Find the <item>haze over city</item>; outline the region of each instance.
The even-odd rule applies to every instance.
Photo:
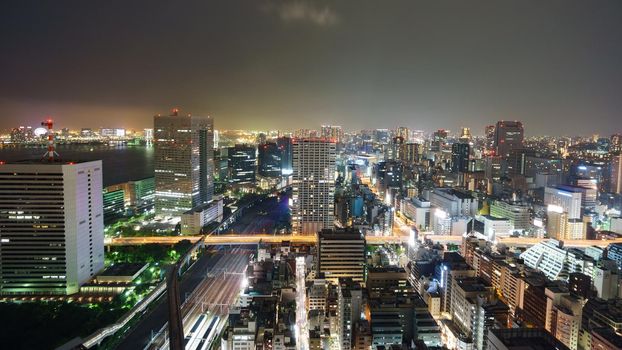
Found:
[[[490,120],[523,120],[527,135],[576,135],[618,131],[621,103],[622,73],[619,64],[622,60],[622,4],[618,1],[446,1],[295,1],[273,0],[249,1],[186,1],[179,3],[140,0],[97,3],[80,1],[14,2],[1,4],[0,25],[4,52],[0,59],[3,80],[0,86],[0,128],[36,124],[43,115],[52,115],[65,127],[118,127],[142,129],[149,126],[152,116],[175,106],[197,115],[211,115],[218,118],[218,129],[256,129],[314,127],[320,123],[341,125],[348,130],[401,126],[430,131],[440,128],[455,130],[466,125],[479,135]]]
[[[622,350],[622,58],[622,1],[557,0],[390,0],[248,0],[24,1],[0,4],[0,262],[0,349],[22,350]]]

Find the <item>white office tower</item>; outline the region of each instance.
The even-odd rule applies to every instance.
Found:
[[[162,116],[158,115],[154,117],[154,150],[155,186],[155,207],[157,215],[167,217],[180,217],[183,213],[208,202],[212,199],[213,191],[213,119],[209,117],[201,117],[189,115],[179,115],[178,110],[174,110],[171,116]]]
[[[334,140],[315,138],[313,139],[294,139],[292,144],[293,160],[292,230],[293,234],[313,234],[323,229],[331,229],[334,224],[334,211],[336,144]]]
[[[0,294],[30,294],[63,295],[77,293],[81,285],[88,281],[104,267],[104,241],[102,181],[102,161],[76,162],[40,162],[26,161],[0,165]]]
[[[569,219],[581,219],[582,193],[581,188],[572,186],[563,185],[555,187],[545,187],[544,202],[545,206],[550,206],[561,207],[560,211],[567,213]]]
[[[540,271],[545,274],[547,278],[554,280],[558,279],[562,280],[566,280],[571,272],[582,273],[589,276],[593,276],[594,270],[594,260],[579,250],[574,248],[570,249],[564,249],[562,243],[553,239],[541,241],[520,254],[520,258],[524,260],[524,264],[529,267]]]

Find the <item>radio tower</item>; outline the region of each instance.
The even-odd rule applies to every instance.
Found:
[[[59,157],[58,153],[55,150],[55,146],[54,142],[55,136],[53,129],[53,121],[50,117],[45,121],[41,122],[41,126],[47,127],[48,133],[48,141],[47,152],[43,155],[42,159],[43,159],[47,158],[49,162],[53,162],[54,160],[54,156]]]

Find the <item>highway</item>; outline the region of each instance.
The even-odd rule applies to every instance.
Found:
[[[149,244],[158,244],[173,245],[177,243],[182,240],[188,240],[193,243],[194,243],[202,239],[202,236],[146,236],[142,237],[106,237],[104,240],[104,244],[108,246],[140,245]]]
[[[274,235],[258,234],[236,235],[226,234],[228,235],[212,235],[205,238],[205,245],[243,245],[256,244],[260,242],[267,243],[279,243],[286,241],[298,244],[315,244],[317,239],[315,234],[295,235],[288,234],[286,235]],[[172,236],[163,241],[161,237],[158,236],[154,237],[136,237],[114,238],[108,241],[108,245],[139,245],[152,243],[159,244],[173,244],[180,241],[194,236]],[[392,244],[407,243],[409,236],[366,236],[367,244],[378,245],[388,243]]]
[[[284,241],[288,241],[298,244],[316,244],[316,235],[275,235],[257,234],[235,235],[226,234],[228,235],[212,235],[205,238],[205,245],[239,245],[256,244],[260,242],[267,243],[280,243]],[[108,239],[106,244],[114,246],[117,245],[139,245],[151,243],[162,244],[173,244],[185,239],[189,239],[194,242],[202,238],[195,236],[179,236],[163,237],[157,236],[155,237],[128,237]],[[399,232],[400,236],[395,235],[391,236],[366,236],[367,243],[373,245],[408,243],[409,237],[406,233],[408,229],[396,225],[394,228],[395,233]],[[622,238],[617,239],[605,240],[568,240],[564,242],[564,247],[571,247],[584,248],[590,246],[606,247],[612,243],[622,243]],[[507,237],[497,239],[497,244],[503,243],[509,246],[530,246],[540,242],[544,239],[538,238],[514,237]],[[462,244],[462,236],[438,235],[426,233],[421,233],[419,238],[427,238],[434,242]]]

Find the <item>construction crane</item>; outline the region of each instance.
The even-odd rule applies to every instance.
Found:
[[[59,156],[55,149],[55,145],[54,141],[55,139],[55,135],[53,129],[53,119],[49,118],[41,123],[41,127],[42,126],[47,128],[48,139],[47,152],[43,155],[42,159],[46,158],[50,162],[54,162],[54,158]]]

